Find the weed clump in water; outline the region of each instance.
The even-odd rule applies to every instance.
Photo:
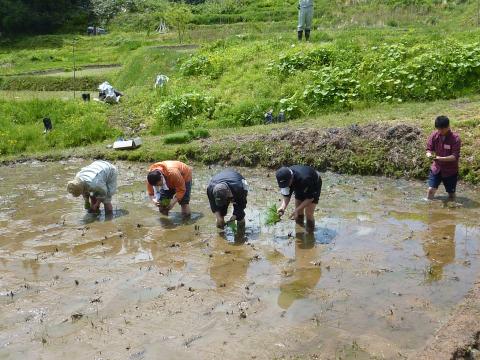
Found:
[[[273,204],[267,209],[266,214],[266,219],[265,224],[270,226],[275,224],[281,220],[280,216],[277,212],[277,208],[275,204]]]

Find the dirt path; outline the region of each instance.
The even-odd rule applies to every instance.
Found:
[[[480,359],[479,345],[480,335],[480,277],[462,303],[455,310],[446,324],[442,326],[428,342],[425,348],[419,353],[409,358],[411,359],[434,359],[438,360],[461,359]],[[471,348],[475,348],[472,352]]]

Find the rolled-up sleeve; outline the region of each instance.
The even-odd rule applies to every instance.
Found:
[[[433,140],[434,135],[432,135],[434,134],[430,135],[427,141],[427,143],[426,150],[429,151],[434,151],[434,147]]]
[[[460,138],[457,137],[455,142],[452,146],[452,154],[458,161],[460,157],[461,142]]]

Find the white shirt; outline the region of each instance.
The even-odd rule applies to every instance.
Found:
[[[117,192],[117,174],[118,172],[115,166],[106,161],[98,160],[83,168],[77,173],[76,177],[82,180],[86,185],[89,192],[100,199],[107,197],[110,198]]]

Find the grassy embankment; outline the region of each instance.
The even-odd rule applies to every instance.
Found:
[[[220,153],[246,151],[241,159],[247,164],[276,165],[265,161],[275,144],[250,142],[241,148],[231,143],[215,147],[212,143],[199,145],[164,145],[162,134],[198,128],[209,128],[213,139],[220,141],[225,135],[270,132],[272,127],[261,126],[264,112],[270,108],[286,110],[289,126],[334,127],[377,121],[398,120],[428,130],[434,116],[440,113],[449,114],[455,122],[461,121],[467,160],[461,173],[470,181],[478,181],[480,160],[475,152],[475,137],[478,133],[476,111],[479,99],[474,97],[459,109],[457,101],[431,101],[461,97],[478,92],[480,75],[480,48],[474,42],[479,33],[476,29],[463,31],[448,26],[462,20],[473,21],[462,11],[470,8],[472,4],[446,9],[434,7],[429,10],[400,7],[395,8],[376,4],[368,6],[329,7],[329,26],[344,26],[350,22],[356,26],[340,29],[333,27],[314,32],[312,43],[298,45],[293,39],[294,21],[286,20],[276,23],[250,23],[226,25],[196,26],[190,33],[192,43],[205,44],[199,50],[180,48],[176,49],[160,47],[175,43],[174,34],[148,36],[137,33],[119,33],[97,38],[79,37],[77,52],[79,65],[118,63],[123,65],[122,71],[97,74],[99,81],[107,78],[127,95],[121,105],[111,107],[93,103],[28,101],[7,101],[0,104],[3,121],[3,143],[14,142],[16,146],[4,146],[1,150],[5,160],[21,154],[52,158],[74,155],[149,161],[174,157],[178,154],[206,162],[230,160]],[[69,54],[72,44],[54,36],[16,43],[0,54],[2,75],[57,68],[71,70]],[[391,169],[380,161],[385,146],[356,144],[370,150],[360,154],[336,150],[327,154],[339,160],[319,161],[313,165],[344,172],[399,174],[399,169]],[[61,150],[75,146],[82,146],[115,137],[121,131],[129,133],[140,128],[147,142],[141,150],[120,153],[105,149],[105,144],[79,149]],[[154,76],[159,73],[167,74],[171,79],[165,91],[152,91]],[[42,116],[50,116],[58,126],[54,133],[41,137],[41,121]],[[205,24],[220,21],[206,18],[205,8],[197,8],[194,22]],[[48,76],[56,81],[65,81],[64,85],[47,86],[48,90],[63,90],[70,83],[67,76]],[[313,161],[308,159],[282,156],[277,161]],[[86,131],[79,130],[71,119],[82,119]],[[419,171],[405,171],[407,175],[420,176],[424,166],[422,162]],[[34,75],[31,84],[41,83],[47,77]],[[377,14],[377,22],[371,23],[369,18],[372,8]],[[187,136],[179,134],[168,138],[185,142]],[[377,26],[388,24],[386,28],[363,28],[356,24]],[[279,6],[278,11],[292,11]],[[397,23],[389,22],[394,14]],[[402,18],[401,13],[411,14]]]

